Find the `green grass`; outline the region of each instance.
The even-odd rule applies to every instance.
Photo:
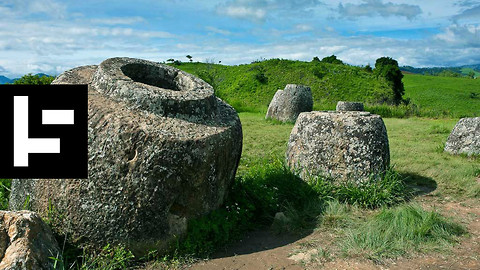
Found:
[[[346,239],[342,244],[344,250],[348,255],[353,256],[360,255],[371,259],[378,260],[385,258],[393,258],[405,255],[411,253],[427,253],[433,251],[445,251],[458,241],[458,237],[466,233],[466,229],[462,226],[450,220],[445,218],[435,211],[425,211],[420,206],[412,205],[405,205],[389,209],[383,209],[377,214],[368,218],[365,222],[354,228],[347,230]]]
[[[434,190],[435,195],[445,194],[457,197],[480,197],[480,186],[477,182],[477,172],[480,168],[480,158],[451,155],[443,152],[443,145],[458,119],[435,119],[413,118],[403,119],[387,118],[383,120],[386,125],[389,138],[391,157],[391,163],[395,165],[396,171],[408,178],[409,182],[419,188]],[[241,159],[239,172],[240,174],[256,163],[260,159],[275,159],[271,157],[284,158],[287,144],[293,124],[273,124],[264,120],[264,115],[251,113],[240,113],[240,118],[242,122],[244,135],[242,159]]]
[[[443,152],[443,146],[447,139],[450,132],[457,121],[456,119],[435,119],[410,118],[408,119],[384,119],[389,137],[391,156],[391,162],[395,165],[398,172],[409,177],[410,183],[426,189],[431,190],[437,195],[444,195],[453,196],[457,198],[466,197],[480,197],[480,185],[476,179],[477,175],[476,173],[480,168],[480,159],[475,157],[468,157],[452,155]]]
[[[419,105],[423,109],[434,111],[440,115],[448,115],[452,117],[480,116],[480,80],[476,79],[429,76],[406,74],[403,80],[405,87],[405,97],[410,98],[412,103]],[[472,93],[477,94],[478,96],[472,98]]]

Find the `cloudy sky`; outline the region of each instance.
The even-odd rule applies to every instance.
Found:
[[[480,0],[358,0],[197,0],[123,0],[115,1],[93,0],[0,0],[0,75],[14,77],[28,73],[42,72],[55,75],[75,66],[98,63],[107,58],[117,56],[135,57],[159,61],[173,58],[186,61],[186,54],[192,55],[194,61],[221,61],[225,64],[241,64],[264,58],[284,58],[310,61],[314,56],[322,57],[334,54],[347,63],[355,65],[373,64],[380,56],[389,56],[398,60],[400,65],[425,66],[450,66],[480,63]]]

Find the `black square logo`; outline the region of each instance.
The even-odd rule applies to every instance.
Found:
[[[0,85],[0,113],[1,117],[0,136],[0,178],[88,178],[88,90],[87,85]]]

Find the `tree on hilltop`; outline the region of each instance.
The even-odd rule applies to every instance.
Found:
[[[325,57],[320,61],[324,63],[338,64],[342,65],[345,64],[334,55],[330,55],[332,56]]]
[[[394,100],[393,100],[396,105],[400,104],[402,102],[404,93],[405,92],[403,83],[402,81],[403,75],[398,65],[398,62],[392,58],[388,57],[382,57],[377,59],[375,65],[374,74],[381,77],[385,78],[392,88],[394,95]]]
[[[49,85],[55,78],[55,77],[44,75],[43,76],[38,74],[37,75],[33,75],[29,73],[14,81],[13,84],[18,85],[22,84],[25,85]]]

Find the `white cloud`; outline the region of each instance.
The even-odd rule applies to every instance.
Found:
[[[465,10],[459,14],[454,16],[452,20],[456,21],[464,19],[473,19],[477,21],[477,23],[480,17],[480,3],[477,3],[478,5],[471,8]]]
[[[445,32],[444,32],[435,36],[437,40],[445,41],[448,45],[453,46],[471,47],[476,48],[480,48],[480,25],[475,25],[471,24],[463,25],[454,24],[446,28]]]
[[[307,32],[313,30],[313,27],[311,25],[305,24],[297,24],[296,26],[295,24],[295,29],[299,32]]]
[[[146,21],[143,17],[135,16],[137,17],[114,17],[98,19],[93,19],[90,21],[94,24],[113,25],[130,25],[138,23],[142,23]]]
[[[363,4],[354,4],[348,3],[344,5],[341,2],[338,7],[338,11],[340,15],[347,18],[354,19],[358,17],[366,17],[379,16],[386,17],[395,16],[404,17],[410,20],[414,19],[416,17],[422,13],[422,9],[418,5],[402,4],[397,4],[390,2],[384,3],[383,0],[363,0]]]
[[[205,29],[210,32],[213,32],[214,33],[223,35],[228,36],[232,34],[233,33],[227,30],[222,29],[210,26],[205,27]]]
[[[249,19],[257,21],[261,21],[265,18],[266,12],[264,9],[259,8],[255,8],[243,6],[228,6],[221,8],[219,11],[225,13],[225,15],[236,18],[245,19]]]
[[[34,14],[44,14],[51,17],[60,19],[66,17],[66,4],[53,0],[31,0],[27,1],[21,0],[3,0],[1,4],[4,6],[9,6],[14,7],[10,10],[17,14],[22,16]]]
[[[263,22],[271,13],[281,11],[282,15],[302,13],[321,4],[320,0],[232,0],[217,6],[217,13],[231,17],[241,19],[245,19],[257,22]]]

